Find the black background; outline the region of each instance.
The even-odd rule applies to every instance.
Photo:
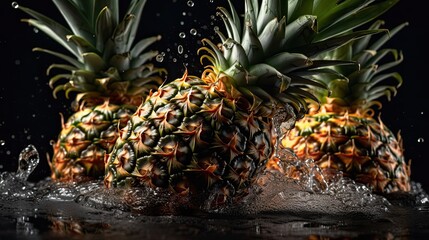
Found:
[[[39,47],[65,52],[57,43],[20,20],[29,16],[11,7],[12,1],[2,0],[0,3],[2,28],[0,32],[0,75],[0,171],[16,171],[19,152],[29,144],[33,144],[40,152],[41,162],[30,180],[36,180],[49,175],[49,170],[46,155],[51,153],[50,141],[56,138],[61,128],[59,112],[69,117],[71,99],[66,99],[60,91],[57,100],[53,98],[51,89],[47,84],[49,78],[45,72],[49,64],[61,62],[56,58],[43,53],[32,52],[32,48]],[[429,47],[425,37],[429,34],[427,25],[428,17],[424,7],[411,1],[402,0],[380,18],[386,21],[385,27],[390,28],[407,21],[411,24],[388,42],[387,46],[403,50],[405,60],[397,69],[404,78],[404,83],[400,88],[398,94],[390,101],[382,100],[383,105],[381,117],[384,123],[394,132],[401,131],[404,144],[406,158],[412,160],[412,180],[422,183],[425,189],[429,189],[429,177],[427,177],[429,165],[425,151],[429,139],[427,127],[429,111],[428,112],[429,93],[426,89],[428,62],[425,57],[429,55]],[[215,16],[217,5],[227,6],[225,0],[194,0],[194,7],[188,6],[188,0],[148,0],[140,26],[139,37],[146,37],[161,34],[164,39],[151,47],[165,53],[164,60],[156,63],[169,71],[168,80],[172,80],[181,76],[186,65],[190,73],[198,76],[202,68],[195,50],[201,46],[200,39],[214,37],[213,28],[223,24]],[[36,10],[62,22],[62,18],[50,0],[19,0],[19,4]],[[183,53],[178,53],[179,44],[183,46]],[[190,33],[191,28],[197,30],[196,36]],[[178,37],[181,32],[186,34],[185,38]],[[130,2],[121,0],[124,4]]]

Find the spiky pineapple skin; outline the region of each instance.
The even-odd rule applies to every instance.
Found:
[[[256,117],[251,109],[251,104],[244,98],[231,97],[225,90],[221,80],[213,84],[185,74],[182,78],[174,81],[162,87],[148,98],[131,118],[126,127],[120,130],[120,136],[106,163],[105,186],[110,187],[130,184],[136,186],[141,185],[153,187],[168,188],[179,194],[198,194],[214,188],[229,196],[235,194],[244,193],[246,188],[254,181],[257,174],[264,170],[266,161],[272,156],[274,148],[270,118]]]
[[[94,107],[85,107],[72,114],[64,124],[56,142],[53,145],[53,153],[51,161],[49,163],[51,170],[51,177],[54,180],[67,181],[84,181],[101,178],[105,175],[104,162],[105,154],[111,151],[115,142],[118,137],[118,129],[125,126],[128,120],[138,107],[126,104],[122,105],[112,104],[105,100],[104,104],[98,105]]]
[[[281,147],[291,148],[300,160],[313,159],[321,169],[334,169],[342,172],[344,176],[348,177],[369,187],[373,192],[380,193],[387,193],[401,191],[410,191],[410,166],[405,162],[404,157],[401,137],[399,133],[397,137],[384,125],[380,119],[378,121],[371,117],[357,113],[353,114],[342,114],[334,112],[323,112],[315,114],[309,114],[296,122],[295,127],[281,139]]]

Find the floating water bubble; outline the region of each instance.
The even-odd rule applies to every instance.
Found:
[[[188,0],[187,3],[188,6],[190,7],[194,7],[195,3],[191,0]]]
[[[0,146],[4,146],[6,143],[6,141],[4,140],[0,140]]]
[[[193,28],[190,30],[190,34],[195,36],[197,34],[197,30],[194,28]]]
[[[164,58],[165,57],[161,54],[157,54],[159,55],[156,55],[156,61],[159,62],[163,62]]]
[[[173,58],[172,60],[173,62],[177,62],[177,58]]]
[[[418,138],[417,141],[419,143],[424,143],[424,138]]]
[[[183,49],[184,50],[182,45],[179,45],[177,50],[179,54],[182,54],[183,53]]]
[[[184,32],[180,32],[179,35],[180,38],[186,38],[186,34]]]
[[[37,28],[33,28],[33,31],[36,33],[40,32],[39,31],[39,29]]]
[[[13,8],[18,9],[19,8],[19,4],[16,2],[12,2],[11,5]]]

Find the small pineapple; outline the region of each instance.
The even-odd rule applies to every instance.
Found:
[[[119,20],[119,0],[99,1],[93,0],[52,0],[68,24],[68,28],[45,16],[28,8],[19,6],[20,9],[34,18],[22,20],[41,30],[68,50],[72,54],[68,55],[37,47],[33,50],[51,54],[65,61],[65,64],[53,64],[47,69],[48,74],[54,69],[66,71],[52,77],[49,83],[53,90],[54,96],[60,91],[64,91],[68,99],[71,92],[77,92],[73,105],[74,114],[70,116],[66,122],[62,121],[62,129],[57,140],[53,145],[53,156],[50,165],[52,172],[51,176],[53,180],[68,181],[81,181],[98,178],[104,176],[104,155],[110,151],[118,135],[118,128],[124,127],[129,118],[141,103],[144,97],[152,90],[156,90],[162,82],[160,75],[164,71],[147,62],[156,55],[156,51],[145,51],[148,46],[159,40],[160,36],[145,38],[133,45],[135,39],[145,1],[141,0],[132,0],[123,19]],[[62,85],[57,83],[63,81]]]
[[[128,122],[126,127],[120,130],[120,135],[106,163],[105,186],[110,187],[128,185],[170,189],[176,193],[188,196],[194,194],[207,193],[216,195],[214,202],[223,203],[232,196],[243,196],[259,174],[265,169],[266,162],[273,155],[276,139],[273,132],[272,118],[278,107],[290,104],[298,114],[304,114],[307,109],[306,98],[316,99],[302,88],[309,85],[324,88],[323,84],[313,80],[311,76],[318,74],[323,67],[341,64],[349,64],[349,61],[323,60],[312,60],[311,57],[342,45],[355,38],[378,32],[378,30],[352,32],[348,30],[371,20],[376,16],[363,13],[383,12],[395,2],[389,1],[374,5],[368,5],[370,1],[347,1],[340,3],[336,1],[284,1],[266,0],[260,1],[245,0],[244,25],[230,2],[230,13],[223,7],[218,8],[225,24],[227,34],[217,32],[222,42],[219,46],[206,39],[202,40],[206,45],[199,50],[206,53],[200,58],[210,61],[201,77],[191,76],[186,72],[182,77],[161,87],[150,95]],[[314,9],[310,15],[300,15],[307,9]]]
[[[383,123],[380,118],[375,119],[374,105],[381,108],[381,103],[376,99],[385,96],[390,100],[391,93],[395,94],[402,81],[400,74],[388,71],[402,61],[402,53],[396,49],[381,49],[384,43],[405,26],[407,22],[398,26],[381,37],[372,41],[369,36],[356,40],[340,48],[320,56],[324,59],[337,59],[357,61],[360,65],[359,69],[342,66],[335,69],[348,78],[331,81],[323,78],[323,75],[318,75],[319,79],[327,83],[329,90],[314,89],[313,93],[321,103],[320,109],[313,105],[310,112],[303,118],[298,121],[293,129],[281,138],[282,147],[291,148],[301,160],[312,158],[321,169],[341,171],[344,175],[358,182],[366,185],[377,193],[387,193],[399,191],[410,191],[410,166],[404,160],[401,135],[396,136]],[[377,29],[382,25],[382,21],[376,21],[369,29]],[[386,82],[390,80],[398,84],[394,86]],[[393,56],[393,60],[388,59],[389,54]]]

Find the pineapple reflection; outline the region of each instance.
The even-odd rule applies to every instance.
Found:
[[[93,223],[88,221],[82,220],[72,219],[74,218],[67,219],[60,217],[55,217],[51,216],[47,218],[51,223],[50,227],[52,234],[56,234],[68,236],[73,235],[95,234],[99,234],[110,229],[112,227],[106,223],[101,223],[95,222]]]

